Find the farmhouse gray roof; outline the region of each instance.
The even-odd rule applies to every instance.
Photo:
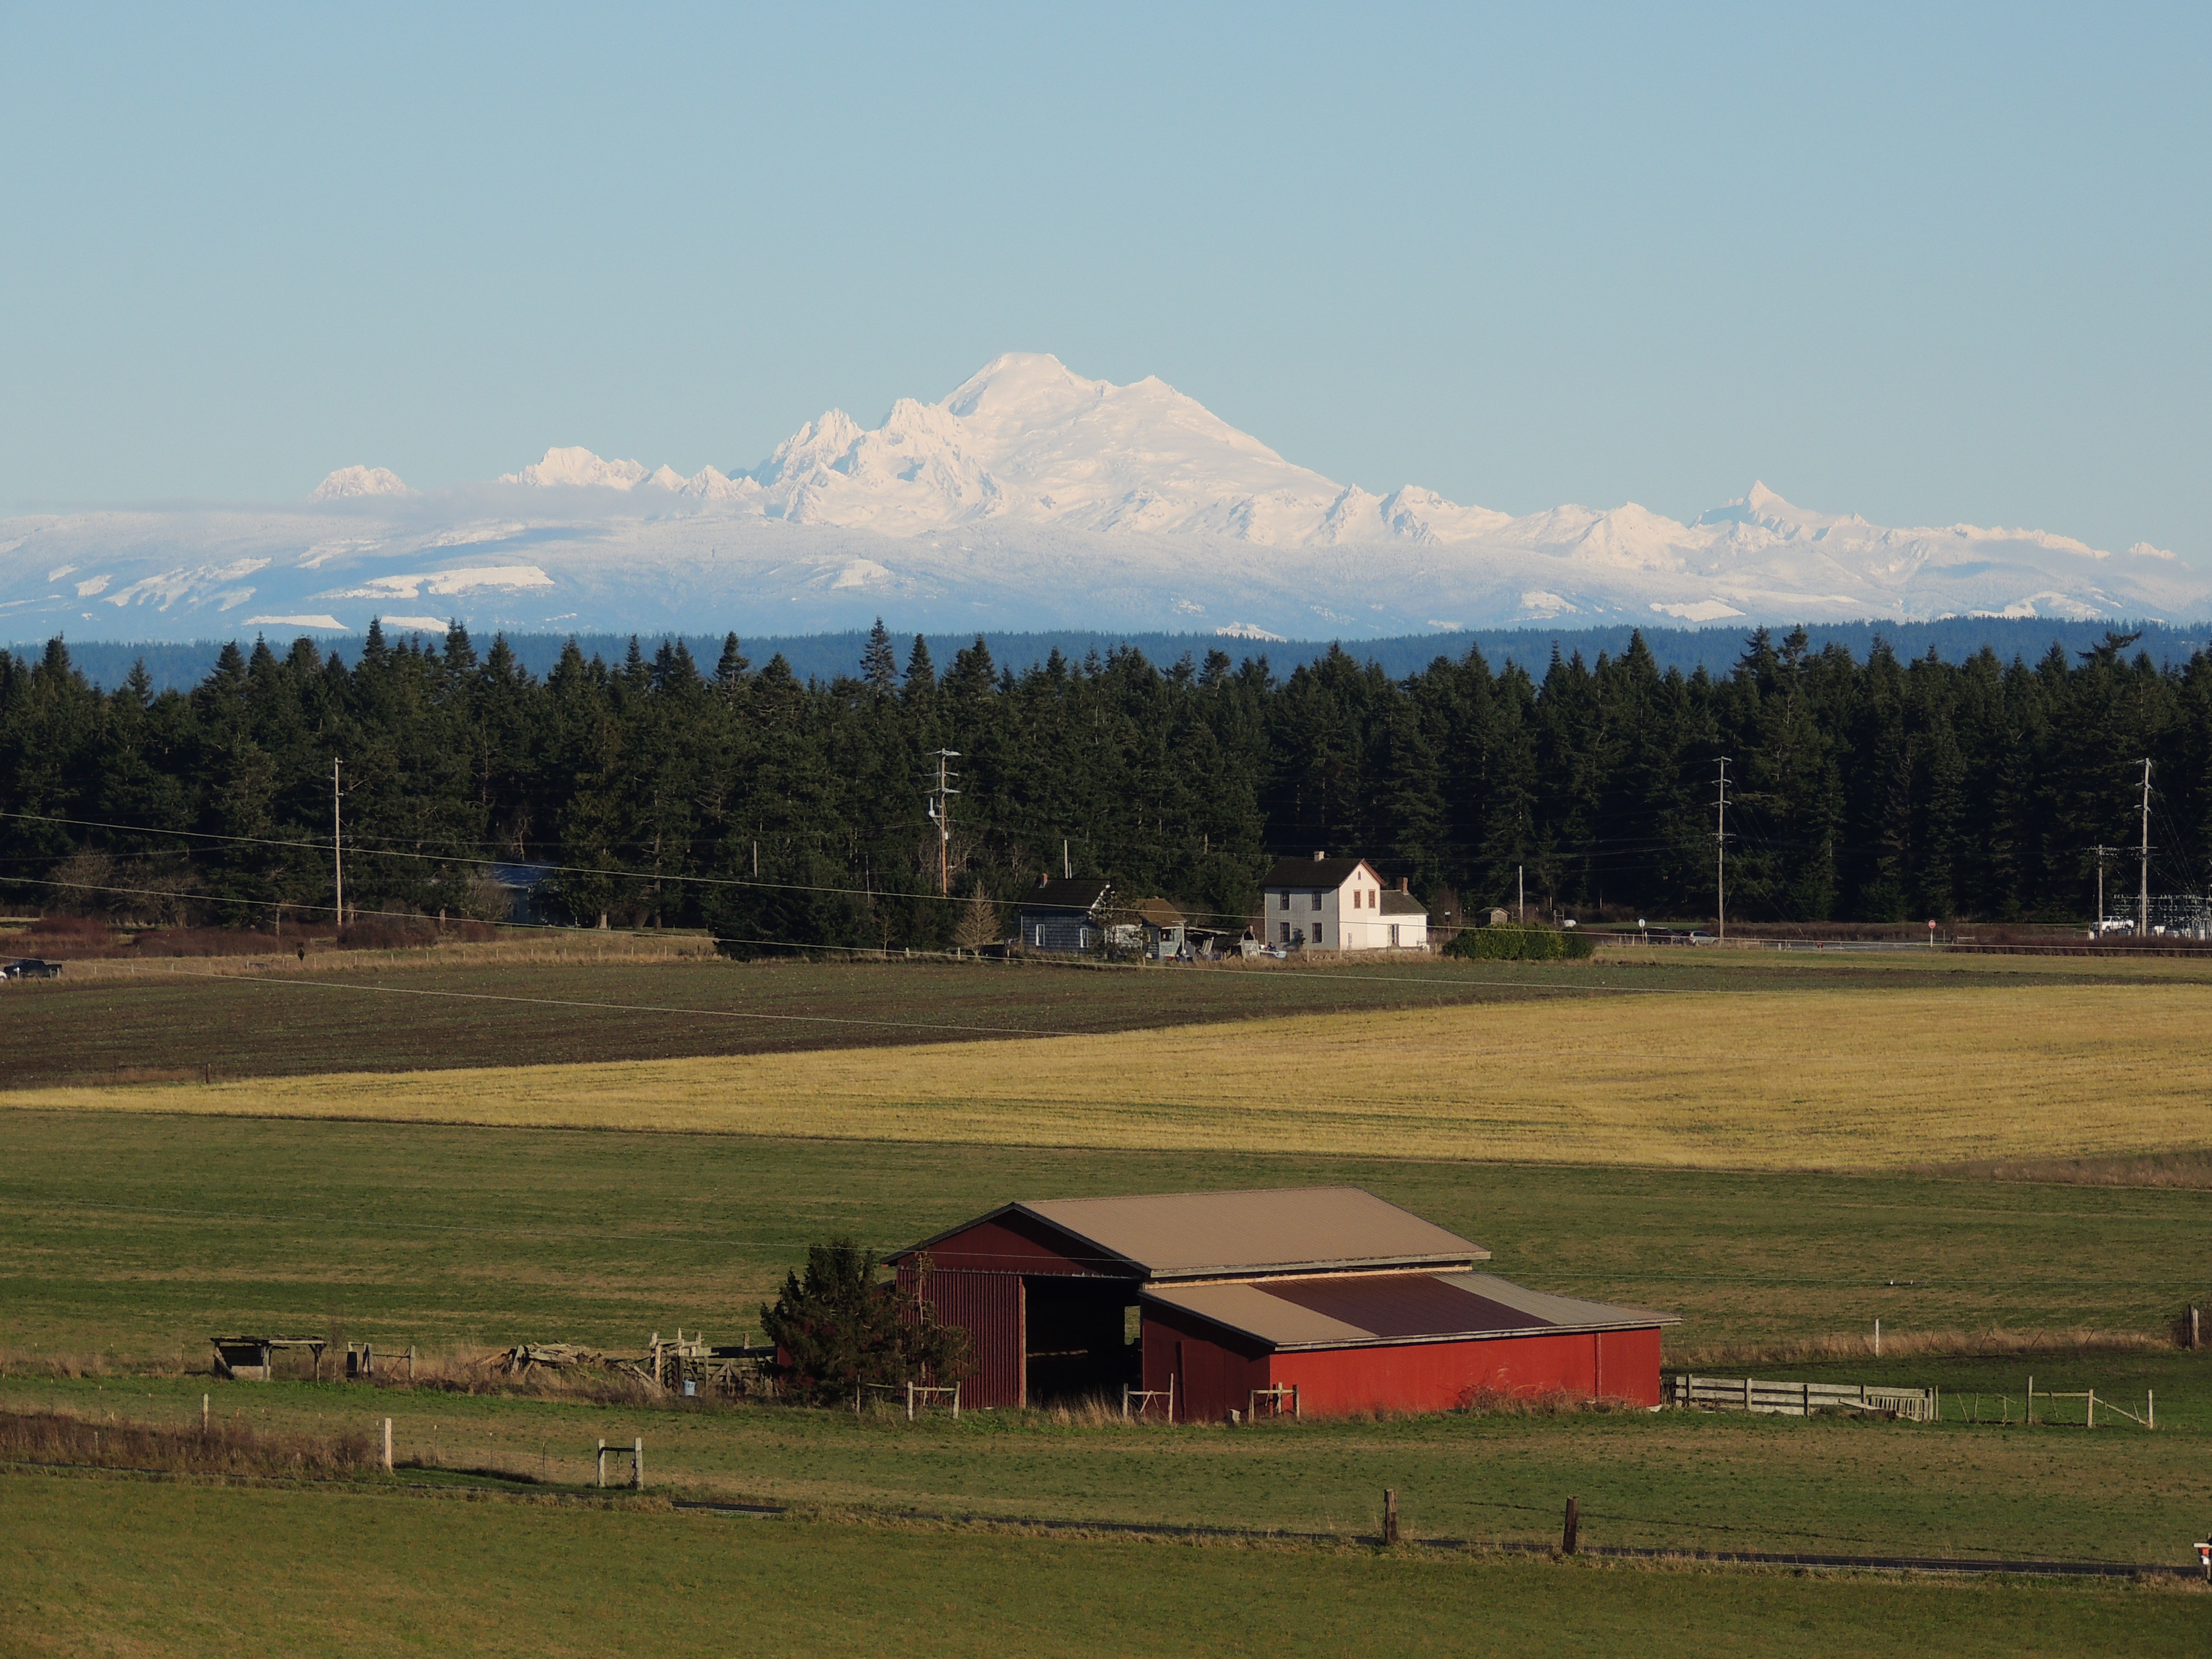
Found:
[[[1488,1259],[1490,1251],[1354,1186],[1042,1200],[1011,1206],[1127,1262],[1152,1279],[1403,1266],[1463,1265]]]
[[[1412,895],[1385,888],[1381,894],[1380,913],[1386,916],[1426,916],[1425,904]]]
[[[1460,1272],[1362,1274],[1263,1281],[1172,1285],[1141,1291],[1143,1300],[1185,1312],[1284,1351],[1639,1328],[1680,1323],[1678,1316],[1534,1291],[1490,1274]]]
[[[1340,886],[1367,863],[1363,858],[1285,859],[1278,860],[1267,875],[1264,884],[1267,889],[1333,890]]]
[[[1019,906],[1024,911],[1053,910],[1086,914],[1096,908],[1109,890],[1110,884],[1105,880],[1089,878],[1052,878],[1019,896]]]

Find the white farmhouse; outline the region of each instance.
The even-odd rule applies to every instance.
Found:
[[[1310,860],[1279,860],[1266,877],[1264,897],[1265,944],[1282,947],[1350,951],[1427,947],[1427,919],[1425,908],[1407,892],[1404,881],[1392,890],[1364,858],[1329,858],[1317,852]]]

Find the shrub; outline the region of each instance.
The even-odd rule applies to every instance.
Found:
[[[938,1323],[918,1297],[903,1297],[894,1284],[877,1280],[873,1257],[850,1238],[811,1246],[804,1274],[792,1271],[775,1304],[761,1308],[763,1328],[780,1351],[776,1373],[792,1397],[805,1401],[850,1400],[870,1384],[896,1385],[927,1375],[944,1385],[970,1369],[966,1332]]]
[[[465,919],[441,922],[427,918],[373,916],[355,920],[337,932],[337,944],[340,948],[375,950],[428,947],[446,939],[482,943],[498,938],[498,930],[489,923]]]
[[[1583,960],[1593,957],[1596,943],[1594,936],[1575,931],[1504,926],[1462,929],[1443,950],[1445,956],[1466,959],[1546,961]]]

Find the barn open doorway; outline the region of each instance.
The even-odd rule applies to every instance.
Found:
[[[1055,1274],[1024,1276],[1024,1399],[1031,1406],[1067,1402],[1091,1396],[1117,1401],[1123,1386],[1141,1386],[1142,1348],[1132,1340],[1136,1287],[1130,1281]]]

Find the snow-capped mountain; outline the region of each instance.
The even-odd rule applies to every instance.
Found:
[[[2116,554],[2040,532],[1966,526],[1899,529],[1796,507],[1762,485],[1685,525],[1632,504],[1602,511],[1573,505],[1516,518],[1407,486],[1381,496],[1297,466],[1155,378],[1122,386],[1081,378],[1047,355],[1001,356],[935,404],[901,398],[873,429],[835,409],[804,424],[758,466],[691,474],[562,447],[493,483],[419,495],[384,468],[341,468],[293,509],[100,512],[0,521],[0,614],[7,637],[185,638],[252,629],[359,629],[374,614],[399,627],[435,628],[456,615],[477,629],[713,629],[785,633],[863,625],[879,613],[904,629],[1079,627],[1209,631],[1241,638],[1347,636],[1540,622],[1779,623],[1964,614],[2175,619],[2212,614],[2212,585],[2170,553],[2141,544]]]

